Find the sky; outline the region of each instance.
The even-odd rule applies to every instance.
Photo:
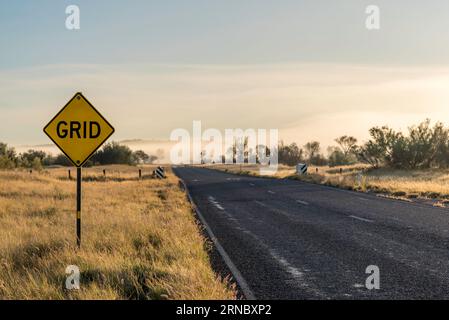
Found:
[[[354,135],[361,141],[368,139],[368,128],[378,125],[387,125],[402,130],[427,118],[449,124],[449,41],[449,2],[445,0],[398,0],[394,1],[364,0],[327,1],[321,0],[242,0],[102,1],[0,0],[0,113],[2,117],[0,140],[15,145],[50,143],[41,130],[77,91],[81,91],[115,127],[114,140],[147,139],[168,140],[173,129],[185,128],[191,131],[193,120],[201,120],[204,128],[279,129],[281,139],[303,144],[311,140],[321,141],[324,146],[333,144],[333,139],[344,134]],[[68,30],[65,25],[67,5],[77,5],[80,9],[80,30]],[[367,5],[377,5],[380,9],[380,30],[368,30],[365,25]]]

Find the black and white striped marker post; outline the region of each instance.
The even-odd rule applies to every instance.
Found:
[[[164,168],[160,166],[158,166],[154,172],[154,174],[158,179],[162,179],[166,178]]]
[[[307,174],[307,170],[308,168],[307,164],[301,163],[299,163],[296,167],[296,173],[302,175]]]

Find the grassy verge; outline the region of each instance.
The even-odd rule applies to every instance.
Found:
[[[137,168],[122,166],[106,167],[106,179],[103,175],[102,168],[92,168],[84,169],[82,225],[82,249],[78,251],[75,245],[75,181],[69,181],[66,169],[51,169],[41,173],[20,171],[0,171],[0,299],[234,299],[237,295],[226,279],[220,279],[211,269],[205,241],[192,214],[192,209],[184,193],[179,189],[177,178],[172,174],[164,181],[146,178],[139,182]],[[81,273],[81,290],[69,291],[65,289],[66,268],[69,264],[78,266]],[[149,175],[151,168],[144,168],[144,174]]]
[[[409,199],[431,199],[437,201],[436,205],[444,206],[449,204],[449,169],[405,170],[383,168],[379,169],[371,169],[365,165],[360,164],[351,166],[333,167],[323,166],[317,167],[313,166],[309,167],[307,176],[296,176],[294,167],[280,165],[278,171],[271,177],[278,178],[287,178],[300,180],[358,191],[365,192],[374,192],[404,200]],[[259,167],[256,165],[223,165],[209,165],[208,167],[237,174],[259,176]]]

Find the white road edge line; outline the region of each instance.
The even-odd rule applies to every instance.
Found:
[[[185,183],[182,179],[178,177],[183,185],[186,192],[189,200],[203,225],[212,241],[228,267],[242,291],[245,296],[247,300],[257,300],[254,294],[238,269],[232,261],[228,255],[215,236],[212,230],[207,223],[196,204],[194,203],[189,191]]]
[[[348,217],[355,219],[366,222],[372,223],[375,221],[367,219],[359,217],[352,215],[351,215]]]
[[[268,193],[273,194],[274,194],[276,193],[270,190],[268,190]]]
[[[296,200],[296,202],[304,205],[309,205],[309,203],[305,201],[300,200]]]

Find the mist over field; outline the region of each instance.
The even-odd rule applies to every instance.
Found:
[[[150,155],[157,156],[158,159],[154,162],[160,164],[169,163],[170,161],[169,156],[171,147],[177,142],[166,141],[150,140],[136,139],[131,140],[127,140],[119,141],[120,144],[127,146],[133,151],[141,150]],[[18,145],[14,147],[18,153],[22,153],[30,150],[43,151],[53,156],[57,155],[61,153],[57,146],[53,144],[45,144],[41,145]]]

